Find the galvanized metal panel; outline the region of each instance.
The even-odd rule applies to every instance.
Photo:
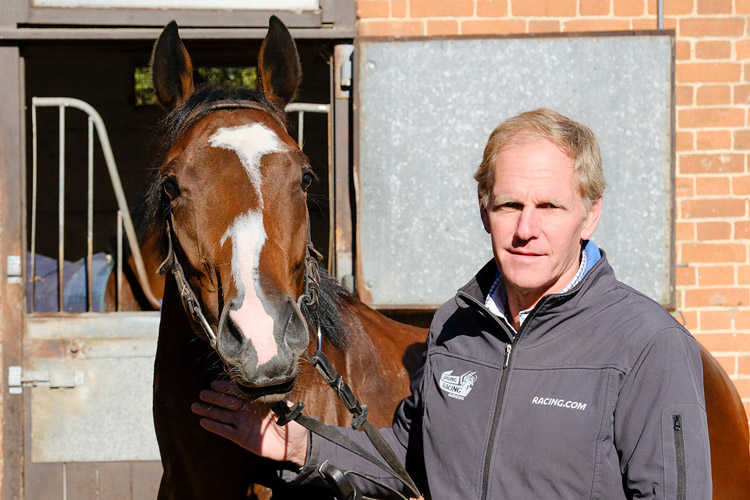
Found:
[[[593,240],[606,251],[619,277],[663,304],[672,303],[673,179],[672,37],[661,33],[647,36],[592,36],[549,38],[464,39],[397,41],[360,41],[358,55],[358,137],[359,211],[358,216],[360,292],[380,306],[435,306],[447,300],[492,255],[489,237],[484,233],[478,213],[476,183],[472,178],[491,130],[506,118],[537,107],[550,107],[591,127],[600,141],[608,186],[604,200],[604,215]]]

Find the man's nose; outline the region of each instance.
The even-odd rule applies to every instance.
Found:
[[[517,237],[523,240],[528,240],[536,238],[538,236],[540,227],[539,224],[539,217],[534,207],[524,207],[520,214],[516,231]]]

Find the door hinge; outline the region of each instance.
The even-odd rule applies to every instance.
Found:
[[[335,99],[348,99],[350,95],[350,91],[352,87],[353,69],[353,44],[339,44],[334,47],[334,58],[335,64],[334,75]]]
[[[85,372],[82,370],[69,371],[29,370],[23,371],[21,366],[10,366],[8,372],[8,385],[10,394],[22,394],[22,387],[47,387],[51,389],[70,389],[85,385]]]
[[[7,258],[7,284],[22,284],[22,264],[20,255],[9,255]]]

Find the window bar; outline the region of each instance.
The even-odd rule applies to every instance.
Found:
[[[87,311],[91,312],[94,310],[93,305],[93,296],[94,292],[93,283],[93,213],[94,191],[94,127],[92,118],[88,116],[88,191],[87,214],[87,295],[88,299],[87,307]]]
[[[37,174],[38,158],[37,147],[38,149],[36,104],[32,103],[32,203],[31,226],[31,242],[30,255],[31,261],[30,265],[31,287],[31,298],[30,302],[31,306],[31,313],[35,312],[35,289],[36,281],[35,276],[36,268],[35,264],[36,260],[35,256],[36,248],[36,226],[37,204]]]
[[[58,295],[58,312],[64,311],[64,224],[65,208],[65,106],[60,104],[59,109],[59,173],[58,196]]]
[[[118,209],[117,214],[117,264],[116,287],[117,291],[116,296],[116,311],[121,311],[122,280],[123,238],[123,218],[122,211]]]
[[[303,150],[304,142],[304,110],[299,110],[298,113],[298,141],[297,141],[301,151]]]

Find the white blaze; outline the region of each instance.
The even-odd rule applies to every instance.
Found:
[[[258,210],[251,210],[237,217],[227,229],[220,242],[222,247],[229,237],[232,241],[232,273],[241,303],[236,310],[230,311],[229,315],[247,338],[251,340],[258,356],[258,367],[274,357],[278,351],[273,333],[274,321],[264,307],[264,297],[259,280],[259,258],[266,238],[262,210],[263,206],[260,165],[261,158],[266,154],[283,151],[287,148],[274,132],[263,125],[258,123],[237,127],[220,129],[210,138],[210,144],[214,147],[235,151],[257,192],[259,203]]]

